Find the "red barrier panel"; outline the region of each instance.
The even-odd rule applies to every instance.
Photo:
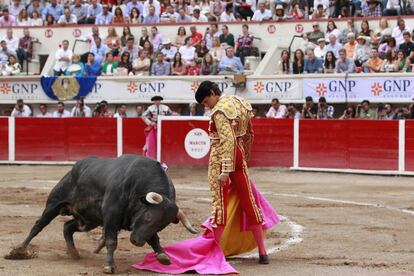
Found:
[[[0,118],[0,160],[8,160],[8,136],[8,118]]]
[[[249,166],[262,166],[285,167],[289,167],[293,166],[293,120],[265,119],[253,119],[253,128],[255,136]]]
[[[143,148],[145,144],[145,140],[144,129],[146,128],[146,124],[144,122],[141,118],[127,118],[122,120],[123,128],[123,154],[136,154],[143,155]]]
[[[208,165],[208,160],[209,154],[206,154],[203,158],[199,159],[195,159],[190,156],[187,152],[185,148],[185,139],[188,133],[192,130],[198,128],[202,129],[207,132],[208,126],[208,121],[186,120],[187,121],[177,120],[162,120],[161,153],[161,158],[162,162],[169,164],[180,165]]]
[[[351,169],[372,170],[398,170],[398,121],[367,121],[359,120],[345,121],[335,120],[329,121],[307,120],[301,120],[299,130],[299,167],[327,168]]]
[[[293,120],[279,120],[253,119],[253,125],[255,136],[250,163],[251,166],[265,166],[288,167],[293,166]],[[187,135],[193,128],[200,128],[206,131],[208,130],[208,121],[198,121],[166,120],[162,122],[161,153],[161,159],[168,164],[195,165],[208,165],[208,154],[200,159],[194,159],[187,153],[184,142]]]
[[[15,160],[46,161],[75,161],[91,155],[101,157],[115,157],[117,154],[117,134],[116,119],[108,118],[67,118],[63,119],[49,118],[51,119],[43,118],[39,119],[35,118],[16,118],[15,151]]]
[[[405,123],[405,170],[408,171],[414,171],[414,157],[413,159],[414,153],[414,121],[408,120],[406,120]]]

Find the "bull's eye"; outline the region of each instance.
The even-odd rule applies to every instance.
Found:
[[[152,216],[150,212],[146,212],[144,215],[144,218],[145,222],[150,222],[152,218]]]

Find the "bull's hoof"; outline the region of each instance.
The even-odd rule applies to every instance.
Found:
[[[10,253],[4,256],[5,259],[14,260],[30,259],[35,258],[37,257],[37,253],[33,248],[31,249],[20,247],[16,247],[10,251]]]
[[[74,260],[78,260],[81,259],[81,258],[77,250],[75,249],[69,249],[68,248],[67,253],[70,257],[71,258]]]
[[[104,274],[114,274],[115,272],[115,268],[112,266],[104,266],[103,271]]]
[[[156,255],[157,260],[162,264],[165,265],[170,265],[171,263],[170,259],[168,255],[164,253],[160,253]]]

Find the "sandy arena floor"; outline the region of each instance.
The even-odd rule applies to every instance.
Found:
[[[281,224],[268,234],[267,247],[273,252],[270,266],[256,265],[257,259],[245,258],[234,259],[230,261],[243,275],[414,275],[414,178],[290,172],[285,170],[269,169],[252,169],[251,173],[258,186],[276,209],[284,217]],[[14,246],[20,243],[42,211],[49,191],[70,167],[66,166],[0,166],[0,255],[4,256]],[[33,240],[32,244],[38,252],[38,257],[30,260],[12,261],[0,258],[0,275],[101,275],[104,259],[105,249],[98,255],[92,253],[99,240],[100,230],[75,234],[75,241],[82,257],[80,261],[74,261],[66,255],[62,231],[63,223],[69,217],[58,217]],[[208,200],[209,194],[205,170],[171,168],[170,173],[177,189],[178,203],[195,225],[199,225],[210,213]],[[131,269],[130,265],[143,258],[144,254],[150,251],[150,246],[138,248],[129,243],[129,233],[123,231],[119,237],[119,245],[116,254],[117,272],[120,274],[155,275],[148,272]],[[163,245],[193,236],[179,225],[171,225],[160,234]]]

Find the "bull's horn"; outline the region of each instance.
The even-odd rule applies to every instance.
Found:
[[[147,193],[146,197],[146,201],[151,204],[158,204],[162,202],[163,201],[163,197],[159,194],[154,192],[150,192],[148,193]]]
[[[199,233],[198,230],[194,229],[190,222],[183,212],[180,209],[177,214],[177,217],[180,222],[181,220],[181,222],[190,233],[195,234]]]

